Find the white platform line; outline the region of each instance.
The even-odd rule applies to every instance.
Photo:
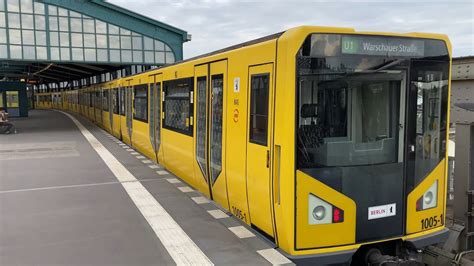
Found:
[[[153,162],[150,160],[142,160],[142,163],[146,164],[150,164]]]
[[[92,133],[88,130],[75,118],[69,114],[59,111],[71,119],[76,125],[87,140],[120,182],[131,181],[137,181],[133,182],[122,183],[122,185],[136,206],[140,211],[177,265],[214,265],[211,261],[183,230],[161,205],[133,175],[98,141]]]
[[[292,263],[289,259],[276,250],[274,249],[266,249],[262,250],[258,250],[257,252],[268,261],[273,265],[280,265]]]
[[[164,170],[159,170],[161,171],[157,171],[156,170],[157,174],[161,175],[165,175],[169,173],[168,172]]]

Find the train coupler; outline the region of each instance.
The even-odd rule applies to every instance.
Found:
[[[378,266],[420,266],[425,265],[421,261],[419,254],[408,249],[404,249],[402,253],[399,254],[399,256],[395,256],[382,254],[381,250],[377,248],[372,248],[367,251],[365,257],[365,265]]]

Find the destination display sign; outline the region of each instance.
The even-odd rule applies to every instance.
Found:
[[[341,45],[341,53],[344,54],[367,55],[404,56],[424,56],[424,41],[420,40],[405,38],[379,37],[357,36],[342,36]]]

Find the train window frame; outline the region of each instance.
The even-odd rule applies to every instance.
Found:
[[[139,85],[135,85],[133,88],[133,115],[133,119],[136,120],[143,122],[148,123],[148,109],[149,95],[148,84],[141,84]],[[137,110],[138,110],[137,106],[143,108],[144,112],[143,116],[138,116]],[[137,90],[143,90],[145,91],[145,95],[138,95]],[[143,99],[144,98],[146,100],[142,103],[137,104],[137,100]],[[144,104],[145,109],[140,105]]]
[[[270,88],[269,84],[270,80],[270,73],[260,73],[258,74],[251,75],[249,82],[250,82],[250,86],[249,103],[250,107],[249,114],[249,142],[258,145],[267,146],[268,142],[268,132],[269,106],[270,108],[269,99],[269,92]],[[260,139],[255,138],[254,131],[257,127],[253,128],[253,120],[256,116],[260,116],[265,118],[265,131],[261,135]],[[253,86],[254,86],[253,79],[260,79],[265,78],[267,79],[266,83],[264,82],[262,88],[254,89]],[[261,95],[254,95],[254,93],[259,93],[256,91],[260,91],[265,88],[266,85],[266,89],[264,97],[256,97],[257,96],[263,96]],[[258,106],[263,105],[267,107],[260,110],[253,110]],[[260,114],[256,112],[262,111],[265,110],[267,114]],[[263,103],[262,98],[265,100]],[[255,100],[257,102],[252,102]]]
[[[163,81],[162,89],[163,93],[162,102],[163,102],[162,109],[163,114],[161,118],[162,120],[162,128],[193,137],[193,133],[194,101],[193,99],[194,87],[194,76],[185,78]],[[188,122],[187,129],[183,129],[179,127],[172,125],[168,123],[167,118],[169,117],[168,106],[167,106],[170,100],[177,101],[187,101],[188,107],[188,112],[186,118]],[[187,91],[186,92],[187,96],[169,96],[169,89],[175,89],[178,87],[170,87],[173,86],[184,85],[182,84],[186,84]]]

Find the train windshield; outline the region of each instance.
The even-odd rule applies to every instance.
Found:
[[[445,44],[440,41],[423,39],[326,34],[313,34],[306,39],[297,56],[297,102],[298,110],[297,133],[297,160],[299,169],[316,178],[335,184],[330,179],[335,176],[344,177],[345,173],[371,175],[380,175],[384,174],[402,176],[404,163],[413,170],[413,179],[406,183],[418,183],[445,157],[446,131],[447,95],[449,57]],[[409,131],[409,126],[413,126],[413,134]],[[411,156],[407,150],[414,151]],[[378,168],[377,173],[371,171]]]

